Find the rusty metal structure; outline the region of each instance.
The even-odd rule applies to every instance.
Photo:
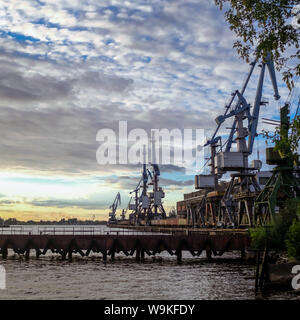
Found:
[[[111,211],[109,212],[109,216],[108,223],[112,224],[117,223],[116,210],[117,212],[118,205],[122,204],[121,203],[121,197],[120,192],[118,192],[115,198],[113,203],[110,207]]]
[[[230,101],[225,107],[224,113],[216,118],[217,126],[212,136],[206,144],[210,149],[210,175],[195,175],[195,191],[184,195],[184,200],[177,202],[177,218],[166,219],[166,213],[162,204],[162,199],[165,195],[162,189],[158,185],[160,171],[155,158],[155,151],[152,155],[152,172],[148,169],[144,160],[142,177],[136,188],[132,193],[134,193],[135,205],[129,204],[129,209],[133,211],[130,216],[131,224],[155,226],[159,225],[167,227],[172,226],[178,226],[190,228],[247,228],[252,227],[257,223],[266,223],[274,213],[277,195],[284,193],[286,198],[299,198],[299,170],[295,173],[292,165],[281,160],[271,163],[267,160],[267,164],[278,164],[272,174],[267,171],[265,177],[260,170],[263,163],[259,160],[253,160],[249,166],[249,158],[252,153],[255,139],[258,134],[257,130],[260,108],[268,103],[262,96],[266,69],[268,69],[274,92],[274,100],[280,100],[272,57],[270,53],[259,62],[257,58],[250,64],[250,68],[241,90],[235,90],[232,94]],[[260,71],[253,105],[249,104],[245,97],[245,92],[256,65],[260,67]],[[223,144],[219,130],[228,118],[233,120],[227,140]],[[229,181],[222,181],[223,176],[231,172]],[[149,191],[149,185],[153,185],[153,191]],[[232,148],[233,144],[236,144],[236,149]],[[260,183],[264,179],[268,179],[264,183]],[[273,176],[268,181],[269,174]],[[283,189],[279,193],[280,185]],[[260,189],[263,184],[264,190]],[[151,182],[147,183],[150,177]],[[156,150],[154,145],[152,150]]]
[[[265,187],[258,196],[255,201],[255,213],[254,220],[256,224],[264,225],[274,221],[276,208],[281,208],[285,205],[285,201],[289,199],[296,199],[300,204],[300,176],[299,161],[295,164],[292,159],[285,155],[292,151],[288,149],[284,151],[287,153],[281,155],[278,151],[271,147],[266,149],[266,158],[267,164],[276,165],[272,172],[272,174]],[[280,110],[280,125],[279,123],[280,131],[280,140],[288,141],[290,126],[289,108],[290,106],[287,102]],[[299,100],[295,118],[299,115],[300,97]]]
[[[242,87],[241,91],[237,90],[233,92],[229,104],[225,106],[225,113],[216,118],[217,127],[211,139],[207,141],[206,146],[210,146],[210,175],[197,175],[195,178],[195,188],[201,190],[198,196],[185,199],[185,206],[182,202],[178,203],[177,209],[184,206],[185,212],[178,210],[179,215],[186,214],[187,218],[188,224],[192,226],[209,227],[213,226],[218,227],[249,227],[253,226],[254,214],[254,201],[261,189],[256,179],[256,173],[260,168],[258,161],[254,161],[254,166],[249,167],[248,161],[248,157],[252,154],[254,141],[257,134],[257,129],[260,107],[267,103],[262,97],[264,79],[266,66],[268,68],[274,91],[274,97],[277,101],[280,97],[278,91],[273,62],[269,53],[259,64],[256,58],[250,65],[250,70]],[[254,69],[257,64],[261,68],[253,108],[245,99],[244,94]],[[227,118],[232,118],[233,121],[227,141],[222,144],[222,137],[217,135],[222,125]],[[224,174],[232,172],[230,182],[221,182],[220,180]],[[232,150],[232,146],[235,142],[237,146],[235,151]]]
[[[182,251],[186,251],[190,252],[192,256],[200,256],[204,250],[209,260],[213,255],[220,256],[225,252],[232,251],[239,251],[243,254],[245,250],[249,245],[249,237],[247,233],[239,232],[214,232],[216,231],[189,234],[182,232],[178,234],[145,234],[134,231],[118,231],[100,234],[93,234],[90,232],[83,234],[70,233],[68,234],[57,234],[54,228],[52,232],[48,231],[41,234],[0,234],[0,253],[3,259],[7,258],[10,250],[19,255],[24,255],[25,259],[29,259],[31,251],[35,251],[36,259],[50,251],[55,254],[59,254],[63,260],[67,258],[71,261],[73,254],[80,254],[81,257],[88,256],[92,253],[101,255],[104,261],[110,256],[113,261],[115,254],[121,253],[127,256],[133,256],[134,254],[137,261],[145,258],[145,253],[149,256],[154,256],[158,253],[165,251],[171,255],[177,257],[177,261],[181,263],[182,257]]]
[[[146,150],[144,145],[144,159],[143,164],[142,175],[135,189],[129,193],[134,195],[130,200],[128,206],[128,210],[132,212],[129,215],[129,220],[131,224],[139,225],[143,223],[148,224],[153,220],[162,219],[166,219],[166,213],[163,204],[162,200],[165,196],[163,189],[159,185],[160,168],[156,162],[155,151],[155,142],[153,138],[152,140],[153,146],[152,150],[153,150],[151,166],[152,170],[149,170],[147,167]],[[148,191],[150,186],[152,186],[152,191]],[[132,205],[131,200],[135,200]]]

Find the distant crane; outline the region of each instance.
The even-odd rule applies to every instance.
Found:
[[[152,140],[152,164],[151,162],[152,169],[152,173],[147,167],[146,154],[145,145],[144,148],[144,157],[142,175],[136,187],[130,194],[135,194],[131,199],[135,199],[134,204],[128,203],[128,208],[134,212],[131,215],[131,222],[139,225],[142,220],[149,224],[152,219],[166,218],[166,213],[162,203],[162,199],[165,195],[162,189],[158,184],[159,180],[160,172],[158,164],[156,163],[154,138]],[[153,185],[153,192],[148,192],[149,185]],[[152,180],[148,183],[149,178]]]
[[[120,192],[118,192],[114,200],[113,204],[109,207],[112,210],[109,213],[109,221],[107,221],[111,224],[113,224],[117,223],[116,212],[119,204],[120,206],[121,202],[121,197]]]
[[[147,169],[145,159],[144,160],[142,175],[136,187],[133,191],[129,193],[134,195],[130,200],[128,207],[131,210],[133,210],[133,214],[131,216],[131,221],[136,224],[139,224],[140,221],[145,219],[146,215],[147,215],[150,203],[149,198],[147,192],[148,185],[147,185],[149,177],[151,174],[149,170]],[[134,200],[134,204],[130,203],[133,198]],[[141,188],[142,190],[141,194],[140,195]]]
[[[151,183],[149,183],[153,185],[153,192],[150,193],[150,205],[148,217],[149,220],[153,219],[166,218],[166,213],[162,203],[162,199],[165,195],[161,187],[159,187],[159,182],[160,170],[158,164],[157,165],[156,155],[155,140],[154,133],[152,133],[151,142],[152,140],[152,160],[151,164],[152,168],[152,175],[150,172]]]

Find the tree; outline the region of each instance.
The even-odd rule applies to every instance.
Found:
[[[239,55],[248,62],[250,54],[254,51],[258,58],[264,58],[268,52],[272,52],[274,62],[277,70],[282,72],[283,79],[291,91],[294,85],[293,77],[300,75],[300,66],[299,62],[300,56],[299,44],[300,22],[300,0],[215,0],[215,4],[222,10],[225,10],[225,19],[230,25],[230,29],[234,31],[238,37],[234,45]]]
[[[299,112],[300,102],[300,96],[299,99],[297,110],[293,120],[289,124],[289,118],[287,114],[281,114],[282,120],[280,126],[276,127],[274,134],[271,134],[269,131],[263,130],[264,137],[272,141],[275,145],[274,151],[277,151],[282,159],[289,159],[293,165],[298,166],[299,164],[299,156],[298,152],[300,137],[300,116]],[[285,109],[289,107],[289,105],[285,105]]]
[[[261,226],[251,229],[250,228],[251,246],[254,249],[264,249],[268,238],[268,245],[271,250],[282,251],[289,250],[289,255],[294,257],[292,254],[297,251],[300,246],[299,237],[300,233],[299,226],[300,225],[295,222],[298,218],[297,213],[299,202],[295,199],[286,201],[284,206],[276,216],[273,222],[269,226],[268,232],[265,227]]]
[[[293,223],[290,227],[289,231],[287,235],[286,245],[287,247],[289,257],[294,259],[296,260],[300,260],[300,221],[296,219],[294,219]]]

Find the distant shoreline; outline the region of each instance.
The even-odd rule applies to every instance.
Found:
[[[7,226],[14,225],[106,225],[108,221],[93,221],[89,220],[85,221],[70,219],[71,220],[51,221],[30,221],[32,220],[26,221],[20,221],[12,219],[4,220],[4,221],[0,219],[0,228],[2,224],[3,225]]]

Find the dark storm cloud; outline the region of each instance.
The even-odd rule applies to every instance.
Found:
[[[169,186],[167,187],[174,186],[179,186],[183,187],[186,186],[190,186],[194,185],[194,180],[185,180],[187,181],[181,180],[176,180],[172,179],[160,178],[160,182],[162,186]]]
[[[202,117],[201,123],[195,113],[187,113],[183,109],[172,110],[172,118],[169,110],[143,110],[141,119],[136,119],[136,111],[126,109],[119,103],[114,104],[100,104],[97,108],[72,106],[63,108],[54,107],[41,109],[0,107],[0,130],[1,142],[0,147],[1,159],[0,168],[18,168],[38,170],[51,172],[64,172],[69,173],[114,171],[121,168],[111,165],[101,166],[96,163],[96,152],[100,144],[96,140],[96,135],[99,129],[112,128],[118,136],[119,120],[128,120],[128,130],[135,128],[142,128],[150,134],[151,128],[170,128],[187,126],[191,128],[201,127],[209,118]],[[162,170],[171,171],[183,171],[183,169],[170,165],[165,165]],[[123,169],[132,170],[133,166],[125,165]]]
[[[185,168],[183,167],[179,167],[171,164],[169,165],[160,165],[160,170],[163,172],[176,173],[174,172],[180,173],[178,172],[183,173],[185,172]]]
[[[96,170],[97,167],[95,155],[97,147],[95,139],[98,128],[100,127],[101,111],[94,109],[90,109],[86,110],[79,108],[66,109],[22,110],[1,107],[0,110],[0,132],[1,140],[0,149],[3,156],[0,166],[3,168],[15,167],[24,168],[28,168],[45,171],[64,171],[77,173],[81,170]]]
[[[1,20],[3,30],[15,35],[0,38],[0,98],[0,137],[1,169],[32,170],[50,173],[80,174],[101,173],[109,175],[118,170],[130,172],[139,166],[99,166],[96,161],[96,153],[99,143],[95,140],[98,129],[111,128],[118,134],[118,120],[128,120],[128,130],[140,127],[150,134],[150,129],[196,128],[215,129],[214,117],[223,112],[225,97],[219,90],[233,89],[233,82],[240,78],[234,70],[242,72],[243,66],[235,56],[231,47],[233,38],[226,26],[221,12],[212,4],[205,1],[150,1],[152,3],[115,1],[115,10],[105,1],[97,3],[86,0],[78,2],[69,1],[51,2],[44,6],[37,2],[21,3],[7,0],[7,8],[11,21]],[[184,168],[164,164],[161,168],[162,172],[184,172]],[[17,35],[39,39],[39,41],[22,41]],[[131,188],[136,182],[127,181]]]
[[[139,176],[124,176],[114,177],[104,178],[104,181],[109,184],[113,185],[117,185],[120,189],[134,190],[138,184],[141,177],[141,175]],[[184,181],[180,180],[168,179],[160,177],[159,180],[161,185],[170,187],[177,186],[183,187],[188,186],[190,186],[194,184],[194,180],[188,180]]]
[[[0,75],[0,87],[1,105],[5,105],[5,101],[10,104],[15,103],[18,105],[22,102],[27,104],[30,102],[47,102],[50,100],[65,101],[68,99],[76,100],[76,93],[85,90],[94,89],[102,91],[106,93],[123,92],[133,84],[133,80],[113,75],[108,75],[99,71],[87,71],[83,68],[75,67],[80,69],[76,72],[69,67],[53,63],[37,62],[33,63],[30,59],[21,59],[14,58],[15,64],[11,63],[11,58],[7,55],[1,54],[0,59],[1,72]],[[38,64],[40,64],[42,69],[44,63],[45,68],[53,68],[58,75],[52,77],[50,70],[45,76],[35,70]]]
[[[111,177],[103,178],[103,179],[105,182],[106,183],[121,189],[128,190],[134,190],[137,186],[141,177],[139,174],[139,176],[135,176],[133,175],[131,176],[127,176]]]
[[[67,97],[70,93],[73,87],[74,81],[66,80],[60,80],[56,78],[47,76],[43,76],[38,74],[32,75],[27,75],[18,71],[11,69],[7,69],[1,68],[0,79],[0,94],[2,99],[6,99],[10,101],[20,101],[24,102],[31,101],[41,101],[48,100],[59,99]]]
[[[92,71],[88,71],[83,75],[79,81],[79,85],[82,85],[89,88],[100,89],[105,91],[116,92],[122,92],[128,88],[132,83],[133,85],[133,80],[131,79],[127,79],[115,76],[116,75],[109,75],[101,74],[100,72]]]

